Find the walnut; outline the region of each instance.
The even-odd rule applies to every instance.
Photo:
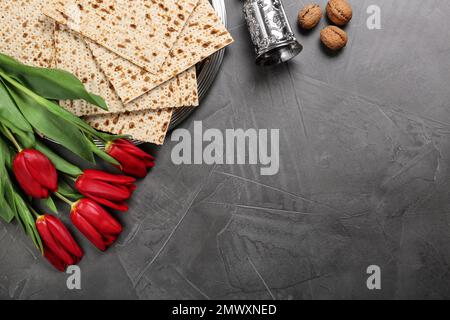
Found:
[[[334,26],[329,26],[322,30],[320,34],[320,38],[322,42],[325,46],[331,50],[337,50],[341,49],[346,46],[348,39],[347,33],[343,30],[338,27]]]
[[[335,24],[339,26],[346,25],[352,18],[352,8],[350,4],[349,4],[347,0],[330,0],[327,5],[326,10],[328,18]]]
[[[298,22],[300,26],[304,29],[309,30],[315,27],[320,22],[322,15],[322,10],[319,5],[315,4],[308,4],[299,12],[298,17]]]

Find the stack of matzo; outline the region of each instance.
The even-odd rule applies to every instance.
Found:
[[[25,63],[43,67],[56,67],[73,73],[83,82],[88,90],[103,97],[107,102],[109,110],[105,111],[83,101],[61,101],[64,107],[75,114],[82,117],[97,129],[119,134],[129,134],[135,139],[158,144],[163,144],[173,111],[181,107],[198,105],[197,83],[195,65],[233,41],[226,29],[207,0],[18,0],[0,1],[0,9],[5,21],[0,22],[1,32],[0,51],[12,56]]]

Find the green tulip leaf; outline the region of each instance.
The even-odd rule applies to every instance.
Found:
[[[103,109],[108,109],[105,101],[99,96],[88,92],[80,80],[70,73],[65,71],[56,69],[38,68],[25,65],[6,55],[0,54],[0,68],[14,78],[39,95],[47,99],[54,100],[75,100],[82,99]]]
[[[7,193],[7,189],[9,186],[10,181],[9,180],[7,171],[5,167],[5,163],[1,163],[2,159],[1,159],[0,160],[0,216],[5,222],[9,223],[13,220],[15,216],[14,212],[11,207],[10,208],[9,202],[6,198],[8,194]],[[2,156],[3,155],[0,155],[0,159]]]
[[[6,186],[7,181],[6,181],[2,178],[0,181],[0,216],[6,223],[10,223],[14,218],[15,214],[9,203],[6,198],[6,192],[7,184]],[[0,174],[4,174],[3,170],[0,170]]]
[[[31,132],[33,130],[29,124],[25,119],[18,109],[14,101],[9,94],[8,91],[3,82],[0,81],[0,117],[3,123],[5,123],[23,131]]]
[[[43,245],[39,234],[36,227],[35,219],[33,215],[27,205],[23,199],[19,194],[15,193],[14,195],[14,199],[16,210],[16,219],[19,221],[26,233],[31,239],[36,247],[43,253]]]
[[[62,180],[60,180],[58,184],[58,192],[64,196],[65,197],[70,199],[71,200],[75,201],[79,200],[84,197],[83,196],[75,191],[71,186],[64,181]]]
[[[23,149],[30,149],[35,148],[36,144],[36,138],[33,132],[29,132],[15,131],[11,128],[9,128],[15,135],[16,140],[17,140]]]
[[[49,160],[53,163],[57,170],[68,175],[73,176],[78,176],[82,174],[82,170],[76,166],[72,164],[57,154],[47,146],[43,143],[41,141],[37,141],[36,145],[36,149],[41,152],[49,158]]]
[[[29,132],[25,132],[19,129],[18,129],[12,125],[9,125],[3,122],[2,124],[2,119],[0,119],[0,133],[1,133],[6,137],[7,137],[11,134],[13,135],[15,139],[19,144],[20,147],[24,149],[30,148],[34,148],[35,146],[36,141],[35,136],[33,131]],[[11,143],[13,142],[10,139]]]
[[[18,82],[13,78],[4,73],[5,72],[0,71],[0,75],[9,85],[22,92],[26,95],[32,99],[36,101],[36,103],[48,109],[52,113],[61,118],[69,122],[78,127],[78,128],[91,136],[98,137],[105,141],[112,141],[118,139],[120,136],[98,132],[83,120],[66,110],[60,106],[38,95]]]
[[[52,212],[58,214],[58,210],[54,201],[51,196],[46,199],[42,199],[41,202]]]
[[[7,223],[11,223],[15,216],[14,212],[13,211],[10,207],[8,203],[1,197],[0,198],[0,218],[1,218]]]
[[[11,156],[10,150],[7,144],[3,139],[4,139],[1,135],[0,137],[0,169],[3,168],[10,162]]]
[[[9,92],[15,101],[18,107],[24,116],[34,129],[48,138],[60,144],[75,154],[88,161],[92,162],[94,161],[94,157],[89,145],[86,141],[84,134],[75,126],[68,121],[57,116],[26,94],[14,88],[10,88]]]

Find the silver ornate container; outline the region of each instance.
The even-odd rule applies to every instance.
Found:
[[[244,14],[255,50],[257,55],[256,62],[259,65],[272,65],[288,61],[296,56],[302,51],[303,47],[296,39],[289,24],[284,8],[280,0],[244,0]]]
[[[256,63],[260,65],[272,65],[288,61],[296,56],[302,51],[303,47],[295,38],[283,7],[281,0],[244,0],[244,14],[257,56]]]

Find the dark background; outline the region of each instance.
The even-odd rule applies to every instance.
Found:
[[[66,286],[67,275],[56,272],[40,257],[17,225],[0,224],[0,297],[4,299],[98,299],[102,298],[145,299],[351,299],[450,298],[450,192],[449,188],[450,124],[450,2],[440,0],[353,0],[354,18],[348,27],[349,45],[340,54],[330,55],[319,44],[319,32],[328,22],[323,18],[320,27],[309,33],[299,32],[295,21],[298,10],[309,1],[283,0],[292,25],[305,50],[293,62],[275,68],[263,69],[255,66],[240,0],[226,0],[230,30],[236,41],[228,50],[222,70],[209,95],[199,108],[182,126],[192,131],[194,120],[203,120],[203,128],[239,128],[280,129],[280,173],[274,176],[260,176],[258,166],[242,165],[173,165],[170,157],[174,142],[169,141],[161,148],[147,147],[157,153],[158,165],[148,177],[140,182],[129,212],[116,215],[126,227],[117,244],[104,254],[100,253],[75,232],[87,253],[80,265],[82,272],[82,290],[69,291]],[[382,291],[369,291],[366,286],[366,268],[373,264],[381,267]],[[381,7],[382,30],[368,30],[366,8],[373,3]]]

